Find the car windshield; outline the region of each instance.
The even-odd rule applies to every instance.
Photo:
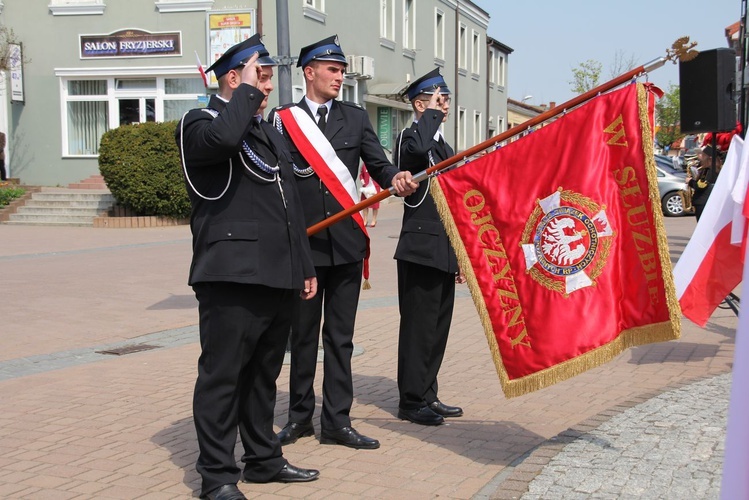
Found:
[[[674,164],[672,158],[668,156],[658,155],[653,155],[657,166],[664,170],[666,172],[673,175],[683,174],[685,172],[682,170],[674,167]]]

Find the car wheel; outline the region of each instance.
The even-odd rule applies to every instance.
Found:
[[[665,215],[673,217],[683,215],[684,211],[683,200],[681,196],[678,192],[673,192],[667,194],[662,200],[662,208]]]

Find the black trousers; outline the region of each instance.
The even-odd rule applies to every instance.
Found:
[[[7,180],[7,173],[5,167],[5,160],[3,159],[1,160],[0,161],[0,180]]]
[[[316,267],[318,286],[317,296],[310,300],[296,299],[291,338],[291,351],[289,421],[297,423],[311,422],[315,408],[314,380],[317,363],[321,320],[324,355],[323,402],[321,418],[321,428],[331,430],[351,425],[350,412],[353,401],[353,388],[351,362],[356,312],[361,288],[362,262],[341,265]]]
[[[399,407],[403,409],[417,409],[438,400],[437,375],[443,360],[453,313],[455,289],[455,275],[430,267],[401,260],[397,260],[399,310],[401,315],[398,348],[398,364],[397,379],[400,398]]]
[[[213,282],[193,285],[199,305],[201,354],[198,363],[198,373],[192,406],[200,453],[195,466],[202,477],[202,495],[225,484],[236,484],[240,478],[240,470],[236,463],[234,452],[238,429],[244,449],[244,477],[257,482],[270,480],[288,462],[283,458],[281,447],[273,428],[277,378],[281,371],[295,292],[255,285]]]

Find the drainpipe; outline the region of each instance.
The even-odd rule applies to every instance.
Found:
[[[454,143],[456,151],[459,149],[459,122],[460,118],[459,93],[459,76],[460,40],[460,24],[459,20],[460,0],[457,0],[455,14],[456,12],[455,29],[456,40],[455,43],[455,71],[454,76],[455,98],[455,112],[452,114],[455,121],[454,126]]]

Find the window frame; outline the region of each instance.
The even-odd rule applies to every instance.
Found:
[[[49,11],[55,16],[82,15],[103,15],[106,5],[104,0],[65,0],[63,4],[63,0],[50,0],[48,7]]]
[[[445,12],[438,8],[435,8],[434,29],[435,36],[434,51],[434,57],[444,64],[445,58]]]
[[[404,18],[403,27],[403,45],[404,49],[414,51],[416,50],[416,0],[404,0],[403,5],[403,14]]]
[[[194,93],[181,94],[173,93],[167,94],[165,88],[167,79],[194,79],[202,82],[200,76],[194,71],[186,71],[175,67],[173,71],[145,72],[137,73],[123,69],[119,71],[113,70],[88,71],[72,70],[55,70],[55,76],[59,79],[60,93],[61,154],[62,158],[97,158],[98,154],[70,154],[68,119],[68,102],[107,102],[108,122],[105,130],[110,130],[119,126],[119,100],[126,98],[142,98],[155,100],[154,106],[155,122],[164,122],[164,101],[199,101],[204,94]],[[89,81],[91,80],[106,81],[106,94],[91,96],[70,95],[68,89],[68,81]],[[117,81],[128,79],[156,79],[155,89],[146,91],[138,90],[116,90]]]

